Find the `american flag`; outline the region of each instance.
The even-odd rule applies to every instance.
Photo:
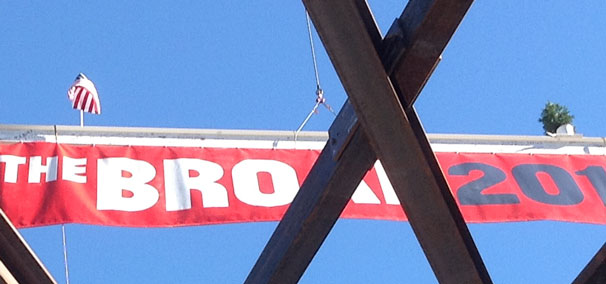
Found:
[[[101,114],[101,107],[97,91],[92,81],[91,81],[81,72],[76,78],[74,82],[68,91],[68,97],[72,104],[72,108],[82,110],[86,112],[97,114]]]

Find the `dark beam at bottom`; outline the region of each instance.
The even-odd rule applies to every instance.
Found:
[[[0,210],[0,260],[2,267],[0,267],[3,273],[11,273],[6,277],[15,279],[19,283],[56,283],[52,277],[26,244],[2,210]],[[3,281],[4,276],[1,276],[0,281]]]
[[[297,283],[341,214],[360,182],[377,159],[367,140],[364,131],[357,127],[356,117],[350,105],[346,103],[329,132],[329,139],[326,145],[292,203],[285,214],[249,275],[245,283]]]
[[[606,242],[599,250],[573,282],[573,284],[581,284],[606,283]]]
[[[397,92],[400,88],[389,79],[380,56],[381,47],[377,46],[378,28],[364,21],[370,18],[363,15],[370,14],[367,6],[361,4],[362,0],[337,1],[303,0],[305,5],[328,54],[355,109],[359,120],[377,156],[381,161],[420,244],[424,251],[439,283],[491,283],[491,280],[433,153],[421,125],[416,120],[416,114],[407,101],[401,101]],[[429,12],[440,7],[450,7],[453,1],[446,0],[409,1],[406,10],[412,13],[409,17],[422,17],[413,13]],[[435,64],[435,60],[429,60],[427,69],[424,76],[428,77]],[[436,26],[430,25],[427,30],[420,30],[413,34],[424,34]],[[416,64],[405,64],[411,70],[421,70]],[[436,16],[421,21],[440,21],[441,17]],[[419,80],[416,90],[420,90],[426,80]],[[435,39],[429,38],[430,43],[423,41],[417,44],[430,44]],[[459,26],[455,20],[446,26]],[[401,57],[406,58],[408,50]]]

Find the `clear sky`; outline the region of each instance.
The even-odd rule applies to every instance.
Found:
[[[67,100],[66,91],[78,73],[83,71],[97,86],[101,100],[103,115],[85,115],[85,125],[110,126],[295,130],[315,103],[315,83],[303,6],[299,1],[257,1],[250,3],[232,0],[224,1],[97,1],[90,3],[67,1],[4,1],[0,7],[0,119],[1,124],[77,125],[80,117]],[[604,117],[605,97],[606,2],[597,0],[580,2],[511,0],[505,1],[476,1],[443,54],[443,59],[415,105],[428,133],[543,135],[537,119],[547,100],[569,106],[578,131],[586,136],[606,136]],[[67,225],[71,283],[238,283],[243,281],[278,223],[251,223],[163,229],[144,229],[75,225]],[[472,234],[495,283],[570,283],[606,239],[605,226],[554,222],[470,224]],[[432,283],[436,281],[408,223],[384,221],[339,220],[300,282],[306,283]],[[60,226],[20,230],[59,283],[64,281]],[[329,104],[338,110],[347,97],[316,35],[320,79]],[[385,31],[404,8],[406,1],[374,0],[369,2],[381,30]],[[307,125],[306,130],[327,130],[334,116],[322,108]]]

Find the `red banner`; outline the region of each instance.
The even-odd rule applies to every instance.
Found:
[[[67,223],[144,227],[163,227],[279,220],[296,194],[319,153],[315,150],[236,149],[179,147],[67,145],[37,142],[0,145],[0,206],[18,228]],[[552,220],[606,224],[606,157],[587,155],[473,154],[450,153],[437,153],[439,161],[465,219],[469,222],[488,222]],[[378,163],[364,178],[342,215],[347,218],[407,220],[382,167]]]

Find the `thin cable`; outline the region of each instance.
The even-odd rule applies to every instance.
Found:
[[[305,9],[308,33],[310,44],[312,58],[315,75],[316,83],[317,90],[321,90],[319,75],[317,64],[317,62],[313,40],[313,38],[311,26],[311,21],[308,13]]]
[[[63,223],[61,227],[62,229],[62,234],[63,250],[64,260],[65,270],[66,284],[68,284],[70,283],[69,278],[68,259],[67,255],[66,238],[65,227]]]
[[[317,98],[315,108],[314,106],[314,111],[316,110],[319,104],[321,104],[325,106],[327,110],[329,110],[333,115],[337,115],[330,105],[327,104],[323,94],[325,93],[321,87],[318,68],[316,55],[312,32],[311,24],[311,20],[308,13],[305,9],[308,33],[310,44],[312,58],[316,82],[316,94]]]
[[[318,102],[317,101],[313,108],[305,119],[296,131],[295,134],[295,141],[298,134],[309,120],[311,117],[316,111],[320,103]]]
[[[313,114],[318,112],[318,108],[321,104],[325,106],[325,108],[335,116],[336,114],[332,107],[326,103],[326,99],[324,97],[324,93],[321,87],[318,68],[317,61],[313,39],[311,24],[311,20],[308,13],[305,9],[306,16],[306,20],[310,45],[314,71],[316,83],[316,102],[313,108],[299,127],[295,132],[295,143],[299,133],[311,118]]]

